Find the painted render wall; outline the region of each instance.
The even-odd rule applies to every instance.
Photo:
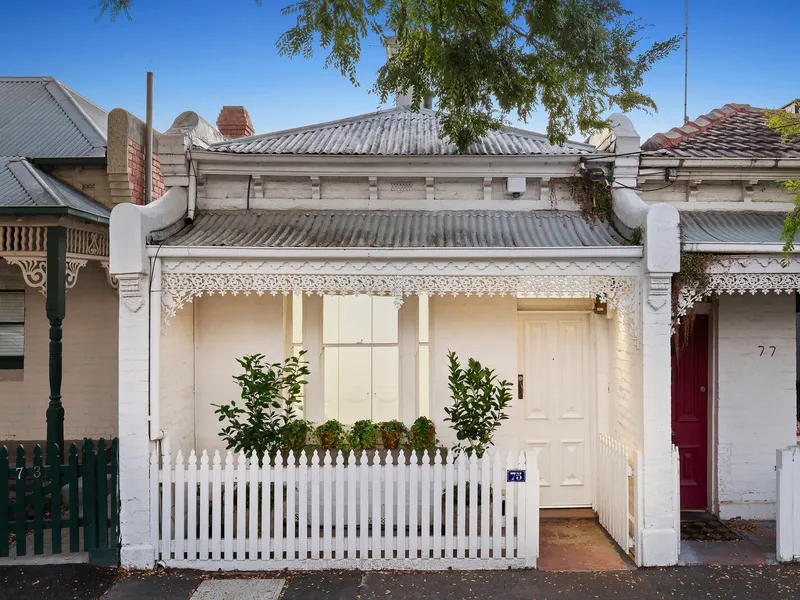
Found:
[[[717,434],[718,438],[717,479],[720,518],[775,519],[776,481],[775,471],[776,449],[796,444],[795,339],[795,295],[760,295],[754,296],[720,296],[717,308],[718,381],[717,400]],[[770,346],[777,348],[772,356]],[[763,354],[760,345],[766,346]]]
[[[195,362],[196,402],[195,407],[196,449],[212,451],[216,449],[223,450],[226,446],[218,434],[221,427],[212,405],[231,401],[240,397],[240,389],[231,378],[241,372],[241,367],[235,360],[247,354],[262,353],[267,362],[281,362],[284,354],[283,313],[283,296],[259,295],[241,296],[205,296],[194,300],[195,320]]]
[[[65,412],[65,440],[116,436],[117,431],[117,379],[118,301],[116,293],[108,284],[104,270],[98,263],[91,261],[78,272],[77,284],[67,292],[66,317],[63,324],[63,372],[62,393]],[[39,441],[46,439],[45,413],[49,400],[49,325],[45,312],[45,296],[37,289],[25,286],[25,365],[21,381],[0,380],[0,440]],[[0,260],[0,270],[19,269]],[[19,372],[5,371],[3,377],[18,378]]]
[[[161,429],[166,432],[170,451],[174,453],[181,449],[185,454],[195,447],[195,409],[194,394],[195,372],[194,368],[195,358],[195,340],[194,321],[195,303],[189,303],[172,317],[166,327],[162,325],[160,382],[161,392]]]
[[[454,444],[456,440],[452,430],[444,420],[446,416],[444,409],[450,402],[447,353],[451,350],[457,353],[463,365],[471,357],[496,370],[498,377],[516,383],[517,369],[517,299],[513,297],[496,297],[435,296],[430,299],[430,358],[431,376],[430,411],[437,428],[437,436],[444,446]],[[519,448],[518,433],[515,429],[516,408],[513,404],[509,414],[511,418],[505,422],[495,437],[495,445],[501,449]]]

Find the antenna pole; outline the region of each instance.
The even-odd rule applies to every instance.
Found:
[[[689,0],[685,0],[685,38],[684,42],[685,46],[685,62],[684,85],[684,123],[689,122],[688,111],[688,81],[689,59]]]

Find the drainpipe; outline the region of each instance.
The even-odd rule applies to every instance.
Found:
[[[150,314],[149,339],[149,405],[150,439],[154,441],[164,439],[164,433],[160,425],[160,355],[161,333],[161,281],[162,261],[158,256],[153,258],[151,265],[150,296],[149,300]]]
[[[187,215],[185,220],[187,224],[191,224],[194,220],[196,207],[197,195],[197,177],[195,173],[193,160],[192,162],[190,158],[189,167],[188,203],[187,211]]]
[[[146,77],[146,122],[145,145],[145,205],[149,205],[152,201],[152,173],[153,151],[153,72],[148,71]]]

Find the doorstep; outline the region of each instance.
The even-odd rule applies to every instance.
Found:
[[[627,571],[636,568],[629,557],[625,556],[599,523],[594,512],[588,509],[575,509],[563,510],[543,509],[541,513],[540,526],[540,546],[537,569],[547,571],[569,571],[573,572],[602,571]]]

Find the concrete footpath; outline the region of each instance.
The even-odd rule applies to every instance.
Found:
[[[210,573],[165,570],[141,574],[82,565],[50,566],[0,567],[0,600],[218,600],[318,600],[342,599],[373,600],[380,599],[525,600],[578,599],[619,600],[715,599],[726,600],[797,600],[800,596],[800,565],[783,566],[773,565],[746,567],[687,567],[598,572],[497,571],[393,572],[289,572],[252,574]]]

